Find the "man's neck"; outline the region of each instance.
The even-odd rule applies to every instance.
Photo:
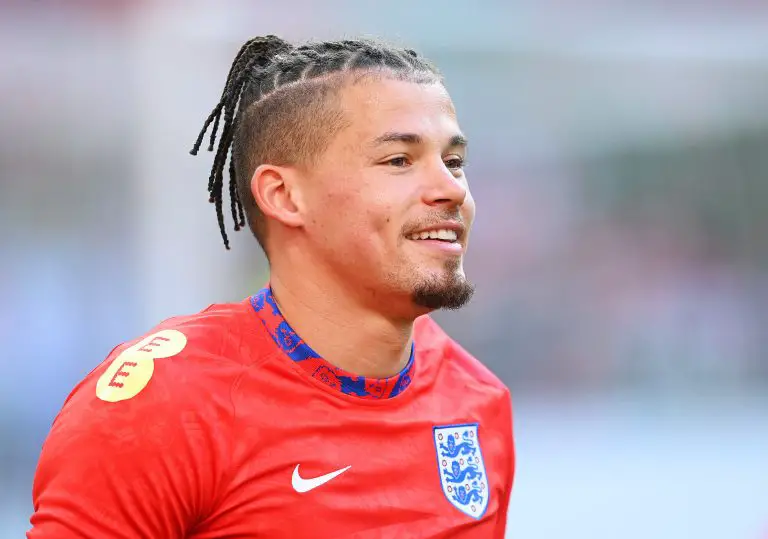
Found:
[[[331,364],[356,375],[377,378],[389,377],[404,369],[410,356],[413,326],[413,320],[393,321],[361,304],[336,283],[331,280],[313,280],[303,276],[272,273],[270,282],[275,299],[287,322],[305,342]]]

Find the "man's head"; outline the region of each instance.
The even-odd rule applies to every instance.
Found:
[[[352,293],[376,304],[387,303],[398,313],[460,307],[470,299],[473,289],[464,276],[462,261],[475,211],[463,171],[467,143],[459,128],[452,103],[435,68],[412,51],[366,41],[323,42],[294,47],[272,35],[246,42],[233,63],[221,101],[208,118],[192,152],[197,153],[208,126],[214,124],[209,150],[213,150],[214,139],[222,114],[224,124],[209,183],[210,198],[216,205],[221,233],[228,248],[222,209],[223,167],[230,152],[230,200],[236,230],[247,222],[275,269],[303,264],[296,272],[318,271],[337,280]]]

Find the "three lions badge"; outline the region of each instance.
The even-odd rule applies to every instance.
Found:
[[[478,438],[478,423],[461,425],[439,426],[433,427],[433,433],[442,490],[448,500],[458,509],[471,517],[478,519],[482,517],[488,505],[489,493],[489,484]]]

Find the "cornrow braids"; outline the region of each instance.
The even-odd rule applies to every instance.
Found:
[[[263,221],[250,189],[250,179],[256,167],[266,162],[285,164],[305,161],[322,151],[330,135],[343,126],[341,114],[330,109],[326,102],[330,93],[339,88],[339,81],[331,82],[328,76],[339,73],[385,70],[397,78],[417,82],[443,82],[440,74],[433,65],[413,51],[366,39],[317,42],[296,47],[274,35],[266,35],[249,39],[235,56],[219,101],[207,117],[190,153],[197,156],[206,133],[212,125],[207,151],[213,152],[220,124],[223,122],[208,181],[209,202],[214,204],[221,235],[226,249],[230,248],[224,220],[223,201],[224,168],[228,157],[230,210],[236,232],[246,224],[246,217],[253,233],[266,253]]]
[[[208,127],[213,123],[208,150],[212,152],[222,113],[224,113],[224,125],[208,181],[209,202],[214,203],[220,230],[225,247],[229,250],[229,243],[224,223],[222,204],[223,166],[232,141],[235,113],[239,105],[239,98],[250,70],[265,65],[275,53],[290,48],[289,44],[273,35],[254,38],[245,43],[235,57],[219,102],[207,118],[190,152],[193,155],[197,155]],[[230,157],[230,193],[235,232],[245,224],[241,203],[237,195],[233,162]]]

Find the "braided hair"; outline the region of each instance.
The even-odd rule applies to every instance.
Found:
[[[209,202],[214,203],[221,235],[226,249],[230,248],[224,220],[223,203],[224,167],[229,156],[229,188],[230,208],[235,231],[245,226],[247,217],[249,225],[261,246],[265,249],[263,221],[250,189],[250,179],[256,167],[265,162],[281,165],[309,161],[324,149],[331,136],[343,127],[344,119],[339,111],[328,106],[326,99],[344,83],[335,74],[356,72],[362,74],[375,70],[384,71],[390,76],[415,82],[433,82],[443,80],[435,67],[412,50],[399,48],[369,40],[349,40],[311,43],[296,47],[273,35],[252,38],[242,46],[232,64],[219,102],[207,117],[190,153],[197,155],[207,131],[212,126],[207,150],[213,152],[220,126],[223,122],[208,182]]]

